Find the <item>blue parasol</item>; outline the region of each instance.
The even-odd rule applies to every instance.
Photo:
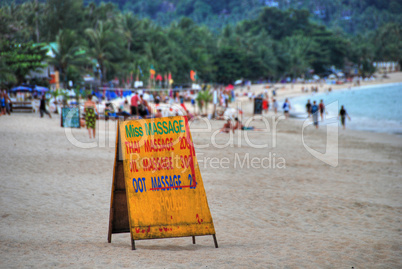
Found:
[[[49,89],[45,87],[35,85],[37,86],[34,87],[34,91],[42,92],[43,93],[48,91]]]
[[[17,86],[19,87],[15,87],[10,90],[10,91],[14,92],[21,91],[27,91],[31,92],[33,90],[29,87],[21,86]]]

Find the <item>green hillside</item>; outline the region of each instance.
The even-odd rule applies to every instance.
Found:
[[[348,18],[344,13],[343,20],[327,19],[330,14],[340,14],[339,9],[320,8],[320,13],[312,13],[302,7],[311,8],[312,2],[331,3],[327,1],[297,1],[299,9],[287,8],[292,5],[275,7],[275,1],[242,1],[120,1],[116,3],[87,3],[81,0],[49,0],[45,2],[37,1],[4,3],[0,8],[0,83],[22,83],[30,70],[46,61],[60,71],[61,81],[73,80],[76,84],[82,83],[82,74],[94,76],[104,83],[116,78],[126,81],[133,76],[140,76],[141,80],[148,81],[151,66],[163,77],[170,73],[176,83],[190,83],[190,70],[195,70],[200,81],[230,83],[240,78],[255,80],[265,79],[278,80],[289,76],[294,78],[302,76],[309,77],[313,74],[324,75],[333,67],[341,69],[347,74],[357,68],[361,75],[366,76],[374,73],[373,61],[396,61],[402,64],[402,24],[398,22],[378,21],[372,18],[353,26],[354,34],[348,34],[341,30],[342,24]],[[52,57],[45,58],[39,48],[52,42],[56,44],[52,49]],[[382,9],[381,14],[388,14],[391,7],[399,8],[390,2],[386,5],[373,5],[364,8]],[[359,2],[361,10],[367,1],[351,1],[341,1],[343,7]],[[349,19],[357,21],[356,17],[364,16],[364,12],[353,16]],[[397,14],[389,19],[397,20],[401,14]],[[364,26],[366,30],[355,30]],[[327,15],[321,15],[324,9]]]
[[[160,25],[165,26],[174,21],[178,21],[183,17],[187,17],[199,24],[207,25],[212,30],[217,31],[228,24],[234,24],[245,19],[255,19],[264,7],[275,7],[282,10],[293,9],[299,10],[304,9],[308,10],[311,15],[311,19],[332,29],[341,30],[347,33],[352,34],[364,33],[368,31],[374,30],[383,25],[391,22],[402,24],[402,2],[397,0],[383,1],[385,0],[289,0],[285,1],[273,0],[161,0],[96,0],[94,1],[84,0],[85,5],[105,3],[109,2],[115,4],[122,12],[131,12],[141,18],[149,18]],[[13,3],[19,4],[31,1],[23,0],[2,0],[3,5]],[[38,2],[47,2],[42,0]]]

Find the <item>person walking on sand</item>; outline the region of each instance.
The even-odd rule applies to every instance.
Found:
[[[348,114],[343,105],[342,104],[340,111],[339,110],[338,120],[340,116],[341,122],[343,129],[345,129],[345,121],[347,116],[350,121],[351,119]]]
[[[321,117],[321,121],[324,121],[324,116],[325,106],[323,102],[323,99],[320,100],[319,108]]]
[[[95,110],[97,114],[98,112],[95,102],[92,101],[92,96],[91,94],[86,98],[88,98],[86,102],[84,103],[85,119],[86,124],[88,131],[90,140],[92,138],[91,135],[91,128],[92,130],[93,138],[95,138],[96,120]]]
[[[316,103],[316,101],[313,101],[313,104],[311,108],[311,112],[314,124],[318,130],[318,113],[319,109]]]
[[[311,115],[311,108],[312,106],[310,102],[310,99],[308,99],[306,106],[306,112],[308,113],[308,117],[312,116]]]
[[[46,106],[46,102],[45,95],[42,95],[42,97],[40,101],[40,116],[42,119],[43,115],[43,114],[47,114],[49,117],[50,118],[51,118],[51,114],[47,111]]]
[[[283,109],[286,120],[287,119],[289,118],[289,112],[291,108],[290,102],[289,102],[287,98],[286,98],[284,103],[283,105]]]

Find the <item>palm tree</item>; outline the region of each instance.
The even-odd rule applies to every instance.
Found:
[[[121,14],[121,13],[117,16],[117,21],[118,29],[123,36],[127,43],[127,51],[131,51],[131,46],[134,40],[134,34],[132,31],[136,28],[137,20],[133,15],[132,13]]]
[[[211,100],[212,102],[212,94],[208,91],[199,91],[196,98],[197,104],[202,114],[203,111],[204,105],[205,107],[206,112],[208,112],[208,105]]]
[[[315,45],[313,41],[307,37],[299,35],[294,35],[296,36],[287,37],[283,40],[282,44],[282,48],[283,54],[289,73],[294,77],[304,74],[308,69],[313,59],[310,53]]]
[[[119,46],[121,39],[119,35],[116,36],[116,34],[113,30],[113,26],[111,23],[99,21],[95,29],[89,28],[85,30],[85,32],[89,39],[88,55],[94,59],[96,59],[102,73],[101,80],[102,83],[107,76],[108,69],[113,69],[113,61],[117,58],[116,54],[121,54],[120,46]]]
[[[60,31],[56,38],[57,47],[52,47],[52,51],[55,56],[49,60],[49,63],[54,64],[57,69],[59,70],[62,82],[67,82],[67,70],[69,66],[82,67],[85,63],[85,56],[81,46],[77,38],[77,34],[72,30],[65,29]]]
[[[55,112],[55,114],[58,114],[58,102],[57,98],[62,95],[62,91],[60,89],[56,89],[56,90],[50,92],[50,93],[54,99],[54,103],[56,107]]]
[[[16,83],[17,81],[17,79],[15,75],[12,70],[8,67],[4,60],[0,56],[0,84],[12,83]]]

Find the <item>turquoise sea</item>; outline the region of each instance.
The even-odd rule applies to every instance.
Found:
[[[351,118],[351,122],[347,120],[346,127],[352,129],[399,134],[402,135],[402,83],[389,84],[359,87],[326,93],[319,93],[306,95],[290,99],[292,107],[292,113],[297,116],[303,118],[307,117],[305,106],[309,98],[312,104],[315,99],[319,103],[322,98],[326,106],[338,101],[338,112],[342,104]],[[334,110],[325,116],[331,118],[336,117]]]

